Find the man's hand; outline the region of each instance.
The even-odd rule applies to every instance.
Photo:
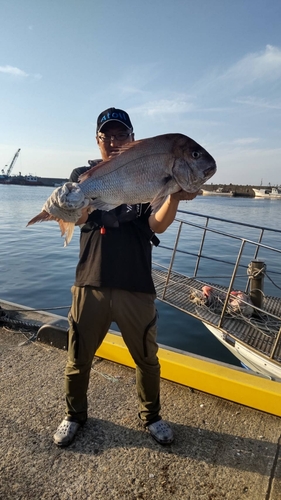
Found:
[[[90,207],[89,206],[82,209],[81,210],[81,217],[76,221],[75,225],[81,225],[86,223],[88,219],[89,215],[89,213],[91,213]]]
[[[168,196],[165,202],[162,206],[157,213],[150,215],[149,219],[149,223],[150,227],[154,232],[159,233],[163,233],[169,226],[173,221],[176,215],[178,205],[181,200],[192,200],[198,195],[199,191],[193,193],[189,193],[182,190]]]
[[[193,193],[189,193],[183,190],[181,190],[169,196],[173,199],[177,201],[186,200],[192,201],[199,193],[200,190],[197,191]]]

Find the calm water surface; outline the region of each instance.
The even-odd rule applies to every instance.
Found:
[[[70,289],[73,283],[79,250],[79,229],[76,228],[74,236],[69,246],[64,248],[58,225],[54,222],[42,223],[26,228],[27,222],[39,212],[46,199],[54,189],[50,187],[30,186],[10,186],[0,185],[0,280],[1,298],[34,308],[52,308],[65,305],[65,309],[53,311],[66,317],[71,300]],[[211,334],[200,322],[182,312],[156,301],[159,314],[158,342],[226,362],[238,364],[236,360]],[[280,212],[281,200],[261,200],[241,198],[201,196],[190,202],[182,202],[179,208],[189,211],[252,224],[258,224],[281,229]],[[220,254],[233,259],[237,249],[234,243],[221,245],[221,236],[211,235],[208,245],[211,253],[215,248]],[[186,249],[198,251],[198,230],[192,229],[182,237],[181,245]],[[193,273],[195,258],[181,255],[175,264],[177,269],[188,275]],[[178,223],[176,222],[160,237],[162,245],[173,246]],[[218,277],[220,273],[219,265],[208,265],[204,271],[206,275]],[[156,260],[162,259],[162,263],[168,260],[163,249],[156,248],[153,255]],[[274,234],[266,243],[281,248],[281,243]],[[281,271],[279,258],[270,265]],[[256,237],[257,231],[247,232],[247,238]],[[194,218],[195,223],[202,223],[201,219]]]

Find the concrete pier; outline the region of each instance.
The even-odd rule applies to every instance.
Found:
[[[134,370],[96,357],[92,371],[89,392],[89,420],[79,432],[76,439],[70,447],[63,449],[58,448],[53,444],[52,435],[64,414],[63,375],[67,352],[41,343],[28,341],[23,334],[0,328],[1,370],[1,405],[0,498],[10,500],[90,500],[223,500],[281,500],[281,460],[280,445],[281,423],[280,418],[267,414],[163,380],[161,386],[162,416],[172,424],[175,435],[175,444],[164,447],[156,443],[138,422]]]

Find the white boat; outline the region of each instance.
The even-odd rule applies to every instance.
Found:
[[[211,190],[206,190],[202,189],[202,193],[204,196],[207,195],[226,196],[233,196],[233,191],[224,192],[222,187],[220,187],[213,191]]]
[[[267,188],[263,188],[257,189],[253,188],[254,193],[256,198],[262,198],[277,199],[281,199],[281,189],[277,187],[269,187]]]
[[[179,309],[200,320],[215,337],[233,354],[239,359],[243,366],[256,373],[261,374],[273,380],[281,382],[281,271],[278,267],[281,255],[281,231],[276,229],[251,225],[195,213],[179,210],[176,220],[179,226],[174,248],[163,247],[168,254],[165,261],[170,263],[165,266],[154,260],[153,269],[153,276],[158,299]],[[185,250],[186,244],[194,228],[199,236],[197,253]],[[194,270],[188,275],[183,273],[177,262],[184,262],[183,254],[187,256],[186,263],[195,258]],[[233,307],[236,291],[244,294],[237,308]],[[206,286],[212,290],[213,300],[207,299],[202,290]],[[214,284],[212,273],[212,261],[220,271],[220,275],[216,275]],[[237,254],[232,260],[228,252],[236,244]],[[262,243],[268,239],[277,243],[276,247]],[[275,291],[269,294],[265,293],[267,288]],[[251,239],[247,235],[257,233]],[[258,260],[259,255],[263,255],[263,260]],[[246,266],[245,258],[249,259]]]
[[[20,174],[21,175],[17,175],[9,177],[9,182],[7,182],[8,184],[15,185],[27,185],[32,186],[30,185],[37,186],[42,185],[42,183],[40,179],[36,176],[31,175],[31,174],[23,176]]]

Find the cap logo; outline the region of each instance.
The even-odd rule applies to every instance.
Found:
[[[127,122],[127,118],[125,114],[126,113],[111,112],[113,113],[108,112],[107,114],[103,115],[104,116],[100,119],[100,123],[102,123],[106,121],[106,120],[113,119],[120,119],[123,121]]]

